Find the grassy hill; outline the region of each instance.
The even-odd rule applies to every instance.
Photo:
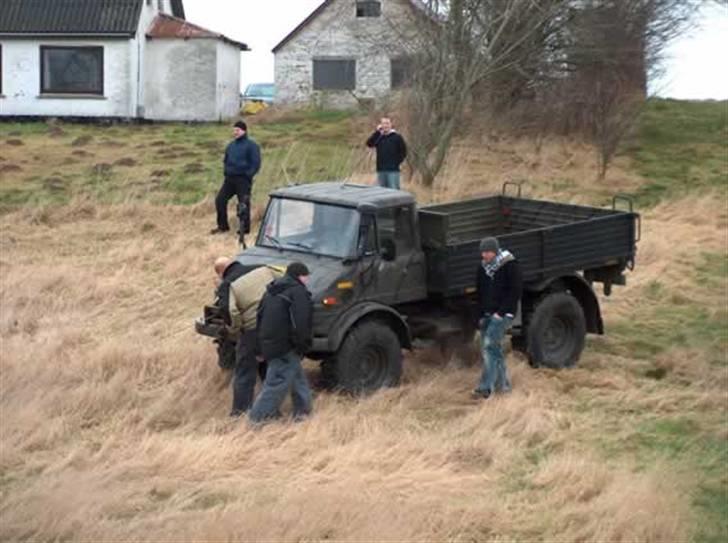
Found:
[[[407,355],[403,386],[359,400],[318,392],[313,419],[300,424],[274,424],[257,431],[227,418],[230,400],[228,378],[218,370],[212,345],[192,332],[192,320],[211,296],[213,258],[236,251],[235,237],[208,237],[214,214],[211,198],[219,184],[221,153],[231,129],[218,125],[93,126],[43,123],[0,124],[0,539],[11,541],[99,540],[252,541],[384,540],[469,542],[515,540],[604,541],[726,541],[728,535],[728,161],[727,103],[653,102],[603,184],[595,182],[595,159],[588,145],[565,140],[533,141],[474,134],[458,142],[439,184],[429,191],[407,182],[422,202],[499,190],[503,180],[528,179],[527,194],[606,206],[615,191],[634,194],[644,220],[636,267],[626,285],[601,301],[608,335],[590,338],[579,366],[569,371],[532,370],[518,354],[509,354],[514,394],[479,404],[468,399],[480,368],[462,368],[430,350]],[[374,163],[360,144],[372,123],[353,114],[321,112],[271,113],[251,120],[251,132],[264,148],[264,166],[253,193],[259,212],[267,189],[297,179],[349,178],[369,182]]]

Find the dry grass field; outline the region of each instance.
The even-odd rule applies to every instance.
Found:
[[[728,536],[728,224],[725,104],[656,104],[610,174],[606,187],[595,184],[592,153],[587,147],[563,141],[545,142],[538,153],[526,142],[465,140],[458,145],[442,182],[431,191],[410,185],[423,201],[498,190],[503,179],[529,179],[529,194],[605,205],[614,190],[634,193],[642,205],[643,229],[636,269],[610,299],[601,297],[608,335],[590,339],[579,366],[569,371],[533,370],[516,353],[508,356],[515,392],[480,404],[468,398],[480,370],[451,363],[432,350],[407,355],[403,385],[359,400],[317,391],[314,417],[302,423],[275,423],[258,430],[227,418],[230,399],[227,376],[218,370],[212,345],[192,332],[192,320],[211,297],[213,258],[236,251],[235,237],[208,237],[213,221],[212,193],[228,128],[219,126],[0,125],[0,541],[489,541],[725,541]],[[285,182],[286,172],[316,180],[330,176],[369,180],[370,158],[356,147],[362,128],[355,117],[318,114],[262,119],[254,129],[268,158],[255,195],[260,206],[267,188]],[[155,141],[172,141],[179,148],[165,159]],[[704,125],[716,114],[723,116],[709,141]],[[686,122],[679,135],[672,134],[676,110]],[[184,172],[189,163],[199,163],[203,172]],[[312,363],[306,366],[313,379],[318,370]],[[295,150],[295,137],[308,142]]]

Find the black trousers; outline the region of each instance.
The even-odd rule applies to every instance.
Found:
[[[216,197],[215,201],[217,216],[217,227],[222,230],[229,230],[227,207],[228,202],[233,196],[237,196],[238,202],[239,216],[244,204],[246,216],[240,216],[241,226],[241,233],[248,233],[249,229],[249,216],[250,196],[252,184],[250,179],[244,176],[226,176],[222,185]]]
[[[257,338],[257,334],[255,330],[243,332],[238,340],[236,347],[236,364],[234,371],[232,385],[233,392],[232,413],[238,415],[246,411],[252,406],[255,386],[258,376],[262,382],[265,378],[266,367],[265,363],[258,363],[255,354],[255,349]]]

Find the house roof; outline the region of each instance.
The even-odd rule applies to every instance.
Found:
[[[155,17],[146,33],[146,37],[154,39],[176,38],[187,39],[219,39],[240,48],[241,50],[246,51],[250,50],[247,44],[233,40],[221,34],[209,30],[176,17],[162,13]]]
[[[142,6],[142,0],[2,0],[2,9],[0,9],[0,34],[51,34],[108,35],[133,36],[136,32]],[[181,9],[181,0],[178,5]]]
[[[275,46],[271,51],[275,53],[292,39],[328,7],[336,0],[325,0],[307,17]],[[405,0],[409,5],[415,9],[418,14],[427,14],[428,10],[421,0]]]

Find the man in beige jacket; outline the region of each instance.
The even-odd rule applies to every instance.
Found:
[[[276,279],[282,276],[284,269],[267,266],[263,266],[254,269],[235,279],[230,285],[227,305],[229,312],[230,320],[229,331],[231,335],[239,333],[236,349],[236,364],[233,377],[233,398],[231,416],[240,416],[252,406],[257,374],[258,362],[256,358],[256,349],[257,337],[256,326],[258,305],[266,290],[267,285]]]

